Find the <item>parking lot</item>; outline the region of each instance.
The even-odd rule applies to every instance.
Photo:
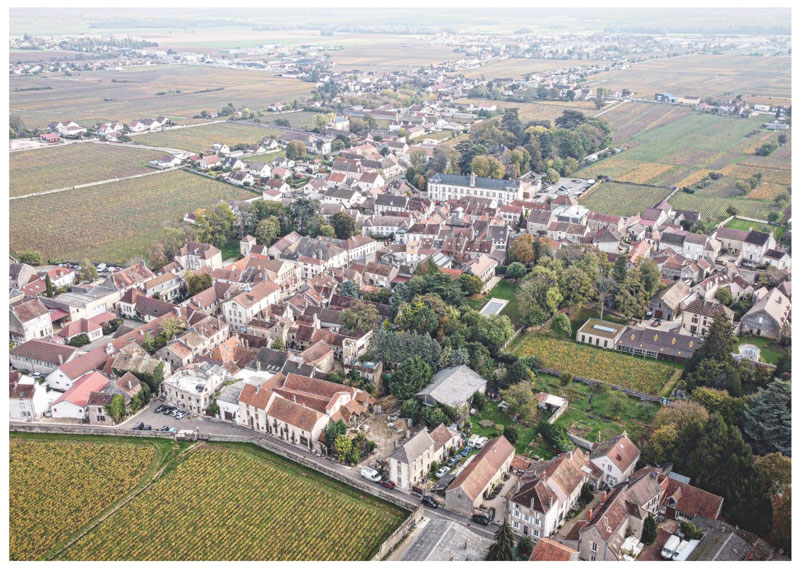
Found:
[[[561,177],[559,181],[552,184],[541,190],[536,196],[538,201],[545,201],[550,198],[553,198],[565,195],[573,197],[577,199],[595,184],[595,180],[590,180],[578,178],[565,178]]]
[[[157,430],[164,426],[174,427],[178,430],[197,430],[201,433],[208,433],[228,435],[247,435],[249,431],[239,426],[229,423],[189,414],[184,419],[177,419],[171,416],[155,412],[156,408],[166,403],[162,400],[154,399],[148,407],[130,418],[117,427],[124,429],[132,429],[138,421],[151,426],[153,430]]]

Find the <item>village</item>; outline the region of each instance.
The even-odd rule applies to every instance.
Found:
[[[51,258],[32,249],[9,257],[10,375],[9,417],[12,433],[147,437],[172,442],[255,444],[409,511],[412,519],[383,543],[382,560],[788,560],[782,502],[773,470],[790,467],[791,289],[791,203],[782,197],[767,218],[752,218],[732,204],[722,218],[672,203],[724,176],[711,166],[691,182],[642,186],[659,197],[623,216],[592,208],[614,180],[592,169],[636,151],[618,143],[602,112],[626,105],[673,106],[686,115],[752,121],[765,156],[788,143],[770,141],[791,126],[790,106],[660,90],[644,99],[635,90],[598,87],[592,75],[632,68],[648,59],[698,53],[702,42],[639,38],[622,54],[614,47],[623,36],[609,32],[588,42],[578,35],[547,36],[438,33],[432,42],[456,48],[462,59],[397,72],[338,70],[325,46],[231,48],[217,58],[187,50],[171,53],[140,41],[15,38],[14,49],[66,48],[86,50],[84,62],[11,62],[12,75],[103,71],[133,65],[196,65],[264,71],[308,82],[308,96],[301,101],[276,98],[258,113],[240,104],[207,109],[189,121],[175,112],[94,123],[53,115],[47,127],[23,129],[11,141],[11,152],[86,145],[129,147],[155,133],[170,135],[221,124],[250,128],[259,140],[220,138],[193,150],[172,143],[151,147],[162,156],[147,161],[143,175],[166,176],[175,171],[241,189],[247,196],[185,211],[144,253],[124,263],[104,258]],[[559,58],[568,54],[570,63],[516,78],[464,76],[508,58]],[[552,121],[525,118],[513,104],[535,101],[585,104],[562,109]],[[289,125],[295,112],[312,115],[308,127]]]

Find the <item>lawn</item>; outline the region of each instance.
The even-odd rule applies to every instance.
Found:
[[[511,320],[515,327],[521,326],[521,317],[516,296],[518,285],[510,280],[503,279],[486,295],[479,295],[468,300],[470,306],[479,311],[487,303],[490,298],[498,298],[508,300],[509,303],[500,311],[500,315],[507,315]]]
[[[543,446],[535,449],[530,447],[531,442],[537,437],[537,429],[538,417],[530,423],[520,425],[514,424],[506,412],[498,408],[499,403],[488,401],[483,409],[478,413],[470,418],[473,434],[484,436],[491,439],[500,435],[499,430],[493,426],[489,427],[482,426],[478,423],[484,420],[490,421],[497,425],[501,425],[505,428],[513,425],[517,427],[518,436],[515,447],[518,454],[531,455],[536,455],[548,460],[553,454],[552,448],[545,441]]]
[[[233,239],[226,242],[224,246],[220,247],[221,252],[223,261],[233,258],[234,259],[238,259],[240,255],[240,245],[238,240]]]
[[[110,179],[125,177],[155,171],[145,165],[148,161],[160,158],[164,154],[153,150],[91,143],[80,143],[9,153],[10,196],[16,196]]]
[[[750,344],[754,345],[760,349],[760,360],[765,363],[776,365],[780,358],[787,350],[776,341],[767,337],[751,335],[737,336],[735,345],[737,353],[739,345],[746,344]]]
[[[547,368],[624,387],[651,395],[658,395],[680,370],[661,361],[641,358],[600,348],[535,333],[529,333],[520,336],[511,343],[510,350],[518,356],[533,356],[538,358]]]
[[[162,228],[179,224],[184,214],[217,203],[221,200],[246,199],[254,197],[253,192],[179,170],[140,178],[58,193],[15,200],[10,202],[10,246],[12,251],[38,250],[50,261],[90,259],[121,263],[137,255],[144,255],[148,248],[159,236]]]
[[[171,129],[160,132],[132,137],[133,142],[146,146],[156,146],[180,149],[196,153],[209,152],[212,144],[219,143],[234,146],[241,143],[249,145],[259,142],[266,136],[276,136],[280,132],[276,128],[224,122],[176,129]]]
[[[310,95],[314,85],[297,79],[276,77],[248,70],[181,65],[155,65],[149,66],[126,67],[121,70],[74,72],[69,76],[57,75],[21,77],[10,76],[10,105],[29,128],[45,127],[54,119],[67,117],[87,126],[97,122],[117,120],[124,122],[161,115],[171,117],[178,123],[193,122],[192,117],[204,111],[217,111],[230,103],[237,107],[247,107],[254,111],[263,110],[272,103],[307,99]],[[26,87],[52,87],[52,89],[37,91],[17,91]]]
[[[661,187],[644,186],[613,182],[598,184],[591,192],[580,199],[582,205],[595,212],[625,216],[631,216],[641,213],[645,208],[655,206],[669,195],[671,190]]]
[[[51,436],[10,434],[10,477],[9,556],[11,560],[33,560],[41,558],[136,487],[142,479],[153,474],[154,468],[169,447],[160,440],[69,436]]]
[[[234,444],[203,444],[186,451],[167,472],[131,501],[60,554],[57,558],[66,560],[143,561],[175,561],[198,560],[215,561],[368,560],[374,556],[382,543],[408,516],[408,512],[257,447]]]
[[[743,230],[745,231],[754,230],[767,233],[772,233],[777,228],[772,226],[767,223],[760,223],[738,218],[733,218],[724,226],[733,229]]]

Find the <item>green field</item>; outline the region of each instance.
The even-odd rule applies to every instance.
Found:
[[[184,214],[223,200],[248,199],[256,195],[252,192],[179,170],[145,177],[80,189],[10,201],[10,245],[12,251],[39,250],[49,261],[90,259],[121,263],[136,255],[143,255],[164,227],[178,225]]]
[[[476,68],[458,71],[457,74],[462,74],[468,78],[479,79],[483,77],[489,80],[496,78],[506,78],[511,77],[517,79],[521,78],[528,74],[546,71],[592,66],[596,64],[605,65],[603,61],[585,60],[538,59],[524,58],[510,58],[486,63]]]
[[[760,223],[743,219],[735,218],[729,221],[725,226],[729,228],[747,231],[752,229],[753,230],[769,233],[774,232],[776,228],[766,223]]]
[[[693,113],[690,108],[683,106],[636,102],[627,102],[610,108],[601,115],[602,119],[607,121],[612,129],[613,142],[615,146],[625,144],[635,136],[646,131],[663,125]]]
[[[741,215],[757,219],[766,219],[771,211],[780,212],[780,208],[772,201],[758,200],[739,197],[735,198],[727,198],[679,192],[668,201],[674,209],[684,209],[700,211],[703,220],[722,220],[729,216],[726,210],[731,206],[735,207]]]
[[[10,106],[20,117],[28,128],[45,127],[53,120],[74,120],[86,126],[99,122],[118,120],[126,123],[136,119],[151,118],[161,115],[170,117],[177,123],[187,123],[203,111],[217,111],[230,103],[237,107],[247,107],[254,111],[263,110],[272,103],[307,99],[310,95],[313,85],[298,79],[276,77],[243,69],[173,65],[125,67],[121,70],[74,72],[69,76],[10,76]],[[18,91],[30,87],[52,87],[51,89],[36,91]]]
[[[164,154],[154,151],[121,146],[87,143],[79,143],[25,151],[13,152],[9,153],[10,181],[10,196],[16,196],[110,179],[120,178],[155,171],[145,165],[148,161],[160,158]]]
[[[242,143],[248,145],[260,142],[265,136],[275,136],[279,134],[279,129],[242,124],[223,122],[218,123],[175,129],[132,137],[133,142],[146,146],[155,146],[180,149],[196,153],[209,152],[212,144],[220,143],[232,146]]]
[[[647,394],[656,395],[671,389],[667,386],[673,384],[681,371],[674,366],[651,358],[646,359],[567,340],[557,339],[540,333],[528,333],[518,337],[510,344],[510,351],[520,357],[531,356],[538,358],[546,368],[608,383],[621,386]]]
[[[665,188],[635,185],[613,182],[609,182],[601,184],[580,200],[582,205],[595,212],[625,216],[631,216],[641,213],[645,208],[655,206],[669,195],[671,190]]]
[[[381,544],[408,516],[407,511],[256,447],[237,444],[195,444],[174,462],[168,471],[127,504],[61,553],[57,558],[67,560],[145,561],[158,560],[178,561],[197,560],[226,561],[369,560],[376,554]]]
[[[545,101],[534,103],[511,102],[490,100],[486,99],[472,99],[466,98],[454,102],[465,105],[472,104],[476,106],[485,105],[495,105],[500,112],[508,108],[517,108],[519,117],[523,123],[534,120],[548,120],[553,121],[562,115],[565,110],[576,110],[590,116],[596,114],[594,103],[584,102],[553,102]]]

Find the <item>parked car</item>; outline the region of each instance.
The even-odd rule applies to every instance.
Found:
[[[467,447],[471,448],[475,447],[476,442],[480,437],[476,434],[472,434],[474,435],[471,435],[467,442]]]
[[[174,427],[170,427],[168,430],[168,432],[172,433],[176,433],[177,431],[178,430]]]
[[[166,411],[170,408],[166,405],[160,405],[155,409],[155,413],[161,413]]]
[[[367,466],[361,467],[361,476],[368,480],[375,482],[380,482],[382,478],[378,471],[373,468]]]
[[[476,442],[475,447],[479,449],[484,447],[484,445],[488,442],[488,438],[486,437],[480,437]]]
[[[465,448],[457,455],[460,455],[462,457],[467,457],[469,454],[471,450],[471,448]]]
[[[152,426],[145,424],[144,426],[143,424],[142,430],[148,430],[146,431],[152,430]]]
[[[388,480],[380,480],[379,484],[384,487],[391,490],[394,489],[395,485],[394,481]]]
[[[472,516],[472,521],[476,523],[484,526],[488,526],[489,525],[491,521],[490,521],[489,517],[486,516],[481,514],[476,514]]]
[[[452,457],[446,462],[448,467],[453,467],[458,463],[459,459],[457,456],[453,456],[455,457]]]
[[[438,504],[432,497],[428,496],[423,496],[421,500],[422,504],[425,506],[436,509],[439,505]]]
[[[657,319],[659,318],[653,320],[651,325],[654,327],[656,327],[660,326],[661,322],[661,319]]]
[[[436,479],[440,479],[446,475],[450,470],[451,468],[447,466],[442,466],[435,474]]]
[[[133,426],[132,430],[143,430],[144,425],[142,422],[138,422]]]
[[[167,426],[163,426],[158,430],[164,432],[165,432],[169,431],[169,427]]]
[[[645,313],[645,319],[648,319],[652,317],[653,316],[653,312],[651,310],[647,310]]]

